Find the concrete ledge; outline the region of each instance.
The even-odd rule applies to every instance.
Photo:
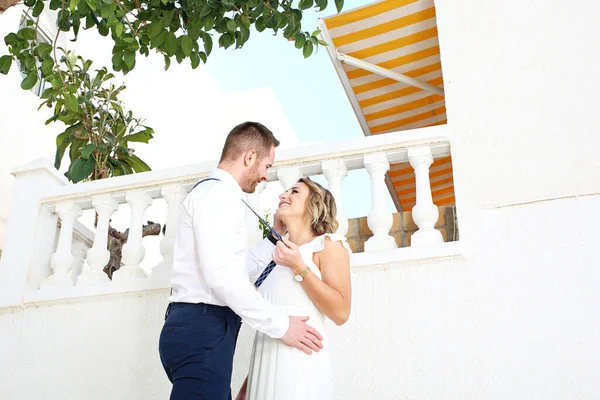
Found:
[[[149,278],[143,278],[127,282],[109,282],[86,286],[75,286],[41,290],[33,290],[25,292],[23,303],[26,306],[37,303],[60,302],[76,299],[99,296],[107,296],[135,292],[140,292],[158,290],[168,290],[170,286],[168,281]]]
[[[429,247],[411,247],[399,248],[384,252],[362,253],[353,254],[351,257],[351,269],[373,267],[388,264],[395,264],[405,262],[445,258],[463,258],[461,241],[450,242],[444,243],[437,246]]]

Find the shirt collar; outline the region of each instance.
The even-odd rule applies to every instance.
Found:
[[[239,192],[242,196],[244,193],[240,185],[232,175],[226,171],[218,168],[216,168],[210,175],[212,178],[216,178],[220,180],[224,183]]]

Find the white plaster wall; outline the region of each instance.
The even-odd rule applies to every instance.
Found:
[[[168,295],[167,289],[149,292],[90,298],[52,304],[41,304],[20,309],[0,309],[0,351],[3,367],[0,376],[1,398],[15,400],[60,399],[166,399],[170,390],[169,383],[162,369],[157,351],[158,341]]]
[[[334,354],[334,385],[337,399],[592,399],[600,390],[600,312],[600,252],[596,250],[594,233],[600,222],[598,216],[590,217],[589,210],[600,205],[600,195],[482,212],[480,222],[486,229],[477,242],[470,242],[464,257],[397,263],[353,269],[353,308],[350,321],[341,328],[332,326],[330,343]],[[166,300],[166,291],[80,299],[53,305],[28,306],[24,309],[0,309],[0,353],[9,371],[0,375],[0,384],[11,399],[57,399],[61,398],[112,399],[166,399],[169,386],[157,356],[157,342]],[[253,333],[244,329],[239,342],[232,387],[237,390],[247,370]],[[36,385],[30,385],[32,375],[36,377]]]

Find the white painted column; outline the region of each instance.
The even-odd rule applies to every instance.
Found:
[[[58,173],[46,159],[40,159],[26,165],[15,168],[12,172],[15,178],[12,193],[12,201],[4,243],[0,260],[0,304],[7,307],[21,305],[25,289],[39,289],[41,282],[50,274],[50,259],[56,244],[56,238],[58,234],[56,214],[41,205],[41,199],[52,195],[54,191],[69,183],[63,175]]]
[[[343,181],[347,174],[348,170],[344,160],[342,159],[335,159],[333,160],[326,160],[322,162],[322,170],[328,182],[329,189],[335,199],[337,210],[336,218],[339,224],[337,233],[346,237],[348,230],[348,221],[344,216],[343,210],[342,189]]]
[[[385,153],[373,153],[364,155],[364,165],[369,174],[371,179],[372,195],[372,209],[367,218],[367,223],[374,235],[364,243],[365,252],[372,252],[389,250],[397,247],[395,240],[389,233],[393,223],[393,215],[387,210],[385,197],[387,189],[385,182],[385,174],[389,170],[390,165]]]
[[[160,250],[163,260],[156,266],[152,268],[151,277],[164,280],[168,280],[172,270],[175,240],[178,227],[179,213],[180,206],[187,194],[187,193],[181,184],[170,184],[162,187],[161,194],[165,200],[168,207],[165,234],[160,243]]]
[[[409,161],[415,172],[416,192],[416,204],[412,210],[412,218],[420,229],[411,236],[411,246],[433,245],[443,243],[443,238],[440,232],[434,228],[439,216],[439,211],[437,206],[433,203],[429,175],[429,168],[433,161],[433,157],[429,146],[418,146],[420,147],[409,148],[408,153]]]
[[[294,166],[290,166],[286,167],[282,167],[277,170],[277,176],[284,190],[286,191],[298,181],[303,176],[299,168]]]
[[[76,284],[84,269],[85,260],[90,247],[75,238],[72,242],[72,252],[74,259],[70,274],[71,279],[74,285]]]
[[[152,199],[142,190],[133,190],[126,193],[126,200],[131,209],[131,217],[127,242],[123,245],[122,252],[122,266],[113,275],[113,281],[119,281],[136,279],[146,277],[145,273],[139,266],[145,255],[145,249],[142,243],[142,237],[143,219],[146,208],[151,205]]]
[[[263,239],[263,233],[260,228],[258,219],[251,210],[246,207],[245,219],[246,221],[246,226],[248,237],[248,245],[251,246],[255,245]],[[263,180],[256,188],[254,193],[250,193],[246,195],[246,201],[251,208],[262,216],[259,206],[260,194],[267,186],[267,182]],[[271,219],[271,224],[272,226],[273,219]]]
[[[56,213],[60,219],[61,226],[58,243],[56,251],[51,258],[51,266],[53,273],[41,285],[41,289],[45,289],[55,287],[72,286],[73,282],[71,278],[68,274],[72,267],[74,262],[74,257],[72,253],[72,247],[73,229],[74,221],[81,215],[82,211],[80,207],[74,204],[73,200],[67,200],[56,205]]]
[[[105,282],[111,281],[103,270],[110,260],[110,253],[107,248],[108,240],[108,232],[110,219],[113,213],[118,209],[118,202],[112,198],[110,194],[101,194],[93,197],[92,204],[98,215],[98,220],[93,244],[87,253],[87,263],[90,269],[78,277],[77,281],[77,285],[90,285]]]

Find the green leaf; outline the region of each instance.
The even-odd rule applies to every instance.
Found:
[[[82,158],[76,158],[71,164],[68,172],[70,180],[74,183],[79,182],[88,177],[93,172],[96,162],[95,158],[92,156],[86,160]]]
[[[162,32],[163,32],[164,26],[162,22],[163,21],[158,21],[151,24],[148,33],[151,39],[157,36]]]
[[[164,68],[166,72],[169,69],[171,62],[170,58],[168,56],[164,56],[165,62],[165,66]]]
[[[75,11],[80,0],[70,0],[70,4],[69,7],[72,12]]]
[[[123,62],[123,53],[119,52],[115,53],[114,53],[112,57],[112,62],[113,68],[116,72],[117,71],[121,70]]]
[[[4,41],[7,46],[16,44],[18,42],[21,40],[15,33],[12,32],[10,33],[4,37]]]
[[[42,72],[46,78],[51,75],[52,75],[53,71],[54,65],[53,61],[50,59],[45,59],[42,63],[41,70],[42,68]]]
[[[233,20],[229,20],[226,25],[228,30],[232,32],[235,32],[237,29],[237,23]]]
[[[151,171],[151,168],[143,161],[138,157],[134,155],[130,155],[132,156],[126,157],[125,161],[130,165],[136,173]]]
[[[205,17],[210,14],[213,10],[213,8],[212,7],[208,5],[204,5],[201,10],[199,16],[201,18]]]
[[[326,47],[330,45],[329,44],[323,40],[319,39],[318,42],[321,45]]]
[[[1,57],[0,58],[0,73],[6,75],[7,75],[10,69],[13,59],[11,56],[6,55]]]
[[[41,42],[37,47],[38,54],[40,58],[43,58],[50,54],[51,50],[52,52],[52,47],[49,43]]]
[[[171,56],[175,54],[176,53],[178,48],[177,39],[174,33],[169,31],[166,35],[164,44],[167,55]]]
[[[57,169],[60,169],[61,162],[65,152],[68,147],[71,143],[68,130],[57,136],[56,141],[57,150],[56,150],[54,167]]]
[[[81,149],[81,154],[83,158],[87,160],[90,156],[96,149],[96,146],[93,144],[88,144]]]
[[[199,66],[200,62],[200,58],[198,54],[198,53],[195,52],[190,55],[190,58],[192,69],[196,69]]]
[[[66,108],[72,111],[79,111],[79,107],[78,100],[76,96],[72,94],[65,94],[64,96],[64,100]]]
[[[313,5],[313,0],[301,0],[298,6],[300,9],[304,10],[312,7]]]
[[[27,28],[23,28],[18,31],[17,36],[22,39],[28,40],[32,40],[35,38],[36,34],[35,30],[31,28],[25,27]]]
[[[304,34],[299,34],[296,38],[295,42],[295,46],[298,50],[299,49],[303,48],[305,43],[306,43],[306,36],[305,38]]]
[[[188,35],[184,35],[182,36],[181,37],[181,48],[185,56],[189,56],[192,52],[193,41],[192,40]]]
[[[212,37],[208,34],[205,33],[202,37],[203,37],[205,53],[209,55],[211,53],[213,45]]]
[[[307,41],[304,46],[303,52],[304,58],[307,58],[312,54],[313,50],[313,44],[311,41]]]
[[[143,130],[127,136],[126,137],[125,139],[129,142],[135,142],[148,143],[151,138],[152,140],[154,131],[152,128],[146,127],[147,128]]]
[[[114,31],[115,35],[119,38],[121,38],[122,35],[124,30],[124,27],[122,23],[117,23],[114,27]]]
[[[38,0],[33,8],[32,13],[33,17],[37,18],[42,12],[44,8],[44,4],[42,0]]]
[[[128,50],[125,52],[124,61],[125,63],[129,69],[132,69],[134,67],[135,63],[135,54],[137,54],[133,51]]]
[[[318,36],[321,32],[321,30],[319,29],[315,30],[311,35],[312,36]]]
[[[335,0],[335,3],[338,14],[342,9],[344,4],[344,0]]]
[[[38,80],[37,72],[35,71],[31,71],[22,82],[21,84],[21,88],[25,90],[29,90],[33,88],[36,84]]]
[[[319,11],[323,11],[327,6],[328,5],[328,1],[326,0],[315,0],[316,5],[319,7]]]
[[[163,30],[159,35],[151,39],[151,44],[152,48],[155,48],[160,47],[164,44],[166,36],[167,36],[167,31],[165,30]]]

